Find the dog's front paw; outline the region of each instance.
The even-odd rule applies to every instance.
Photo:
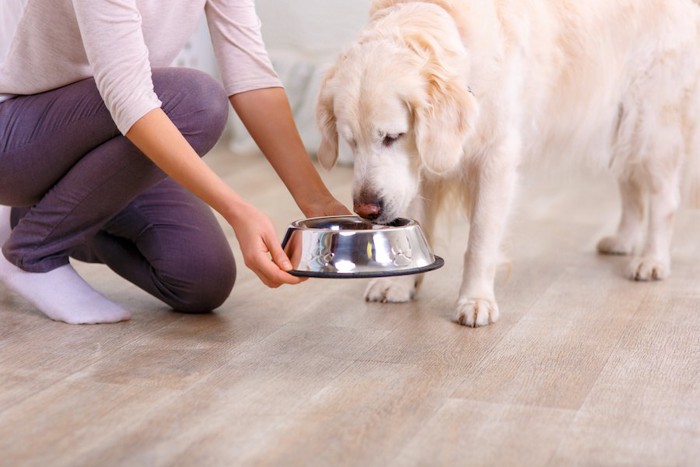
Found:
[[[602,238],[597,245],[597,250],[600,254],[613,255],[627,255],[633,253],[635,246],[635,241],[617,235]]]
[[[457,310],[456,321],[460,324],[471,327],[479,327],[494,323],[499,319],[499,309],[497,304],[494,300],[478,299],[460,299],[457,304]]]
[[[626,274],[631,280],[640,281],[662,280],[666,278],[670,275],[670,262],[668,261],[653,257],[636,257],[629,263]]]
[[[414,280],[403,280],[397,279],[379,278],[370,282],[365,292],[365,297],[366,301],[375,302],[385,302],[400,303],[409,301],[413,299],[415,294],[416,288]]]

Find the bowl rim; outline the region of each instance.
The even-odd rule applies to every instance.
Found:
[[[354,232],[358,233],[383,231],[400,230],[421,225],[416,220],[407,218],[399,217],[389,224],[382,224],[374,223],[357,215],[335,215],[333,216],[321,216],[299,219],[293,221],[289,224],[288,229],[296,229],[304,231],[339,232],[340,230],[327,227],[310,227],[302,224],[306,222],[317,221],[330,221],[334,219],[344,219],[360,221],[360,223],[371,225],[372,229],[341,229],[345,232]]]
[[[326,279],[364,279],[399,276],[420,274],[435,270],[443,267],[445,263],[443,258],[437,255],[433,255],[434,261],[430,264],[425,266],[413,268],[396,270],[378,271],[352,272],[332,272],[306,271],[294,269],[287,271],[290,275],[301,277],[306,277]]]

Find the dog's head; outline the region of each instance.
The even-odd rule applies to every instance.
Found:
[[[468,56],[451,17],[441,8],[425,3],[396,5],[376,13],[360,40],[341,56],[328,72],[322,85],[317,108],[317,120],[323,138],[317,156],[323,168],[331,169],[337,160],[339,138],[343,138],[353,152],[355,176],[353,192],[354,208],[359,215],[383,223],[390,222],[404,213],[410,203],[417,196],[422,170],[438,175],[446,174],[458,166],[462,156],[464,143],[474,125],[478,112],[477,103],[468,86]]]

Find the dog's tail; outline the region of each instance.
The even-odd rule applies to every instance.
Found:
[[[685,119],[688,126],[686,130],[685,139],[687,151],[687,160],[684,169],[682,181],[682,188],[683,204],[688,207],[693,208],[700,208],[700,69],[698,73],[694,88],[690,93]],[[697,27],[697,44],[700,45],[700,26]],[[700,0],[694,0],[695,3],[700,7]],[[700,20],[700,13],[698,17]]]
[[[683,184],[683,204],[690,208],[700,208],[700,125],[694,137],[695,143],[693,149],[688,156],[682,180]]]
[[[682,193],[683,205],[690,208],[700,208],[700,89],[698,89],[696,101],[694,108],[696,114],[691,129],[686,137],[686,143],[688,150],[681,181],[682,183]]]
[[[695,108],[696,117],[689,135],[686,136],[686,143],[688,150],[686,154],[687,158],[684,165],[681,181],[682,185],[682,192],[681,194],[684,206],[690,208],[700,208],[700,90],[699,88]]]

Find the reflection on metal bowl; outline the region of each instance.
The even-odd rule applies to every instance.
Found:
[[[292,274],[299,276],[331,278],[361,278],[390,276],[423,273],[441,267],[444,263],[443,259],[432,253],[420,225],[413,220],[400,218],[388,225],[374,224],[357,216],[331,216],[297,220],[290,225],[282,244],[283,248],[293,264]]]

